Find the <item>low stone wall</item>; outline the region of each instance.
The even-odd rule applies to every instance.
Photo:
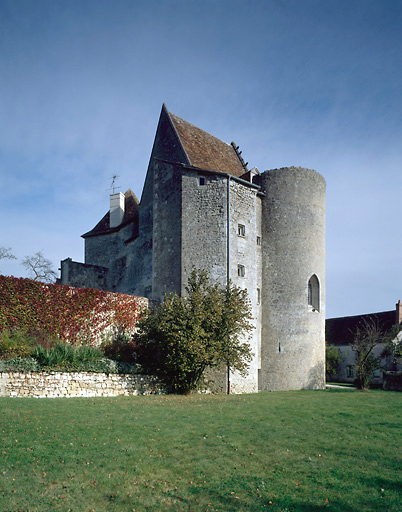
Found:
[[[398,371],[387,371],[383,373],[383,388],[384,390],[395,391],[402,391],[402,372]]]
[[[37,372],[0,372],[0,396],[17,397],[55,398],[60,397],[103,397],[126,396],[156,394],[166,392],[163,384],[154,376],[141,375],[92,373],[81,373],[75,372],[67,373],[51,372],[47,373]]]

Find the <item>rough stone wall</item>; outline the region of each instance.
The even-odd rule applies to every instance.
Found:
[[[261,347],[262,371],[262,390],[279,390],[313,388],[322,388],[325,384],[325,182],[321,175],[311,170],[296,168],[284,168],[265,172],[262,176],[262,186],[266,196],[262,201],[262,247],[263,251],[262,268],[262,343]],[[319,311],[314,311],[308,305],[308,282],[313,273],[317,275],[320,285],[320,304]]]
[[[101,290],[108,290],[107,283],[107,277],[108,269],[104,267],[93,265],[89,265],[73,261],[70,257],[61,262],[61,278],[57,282],[62,285],[67,285],[80,288],[88,287],[89,288],[93,288]]]
[[[159,300],[163,300],[165,293],[175,292],[180,293],[181,289],[181,256],[180,252],[181,244],[181,179],[180,170],[174,165],[160,161],[156,161],[154,167],[154,190],[153,213],[153,242],[152,265],[152,297]]]
[[[201,173],[193,171],[184,171],[182,181],[182,292],[193,267],[207,270],[212,280],[225,285],[227,281],[228,263],[228,178],[224,175]],[[260,313],[258,304],[257,285],[260,281],[260,266],[256,241],[258,232],[260,235],[260,221],[257,217],[261,201],[257,196],[257,189],[230,179],[229,230],[229,276],[233,283],[242,288],[247,289],[252,306],[252,313],[256,324]],[[259,328],[253,331],[249,341],[254,355],[248,374],[245,378],[232,371],[230,376],[231,391],[235,393],[258,391],[259,339]],[[224,389],[227,378],[225,368],[220,372],[210,372],[211,377],[220,389]],[[242,265],[246,268],[244,277],[238,277],[238,265]],[[238,224],[245,226],[244,236],[239,236]],[[200,178],[204,180],[200,185]]]
[[[151,299],[152,291],[152,272],[153,218],[153,171],[150,164],[147,174],[139,207],[139,235],[137,239],[128,244],[127,268],[125,276],[125,280],[122,284],[127,293],[144,296]]]
[[[251,305],[255,328],[258,320],[260,307],[258,303],[257,287],[260,280],[257,255],[261,251],[257,250],[257,235],[259,235],[258,204],[260,200],[257,196],[257,188],[249,187],[231,179],[230,184],[230,236],[229,240],[230,268],[230,279],[238,287],[247,290]],[[236,372],[230,372],[231,391],[235,393],[254,392],[258,391],[259,343],[258,331],[256,327],[251,333],[251,337],[248,341],[254,354],[246,377],[242,377]],[[244,276],[239,276],[239,265],[244,266]],[[244,227],[244,235],[239,233],[239,225]]]
[[[46,398],[69,397],[106,397],[156,394],[165,393],[165,387],[156,377],[144,375],[128,375],[93,373],[59,373],[55,372],[45,373],[28,372],[24,373],[11,373],[1,372],[0,377],[0,396]]]
[[[108,268],[107,281],[107,286],[110,291],[114,291],[125,292],[121,288],[120,284],[124,277],[127,266],[127,246],[125,242],[132,237],[133,226],[130,224],[116,232],[98,236],[90,237],[85,240],[85,264],[94,265]]]
[[[181,257],[182,264],[181,277],[182,286],[180,291],[183,292],[193,267],[204,269],[208,271],[212,281],[218,282],[225,286],[227,271],[227,232],[226,223],[227,213],[226,209],[227,193],[227,179],[223,176],[208,174],[202,174],[192,171],[183,171],[182,178],[182,196],[181,200],[182,222]],[[206,181],[204,185],[199,184],[200,177]]]
[[[258,371],[258,390],[261,390],[261,351],[262,329],[262,280],[263,282],[262,273],[262,197],[257,193],[256,202],[256,232],[259,239],[256,243],[256,247],[257,291],[256,325],[256,335],[258,342],[257,353],[258,363],[257,361]]]

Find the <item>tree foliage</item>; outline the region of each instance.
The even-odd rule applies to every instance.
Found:
[[[30,276],[33,280],[47,283],[51,283],[55,281],[56,277],[56,273],[53,268],[52,263],[49,259],[45,258],[41,251],[39,251],[30,256],[26,256],[22,261],[22,265],[30,272]]]
[[[337,372],[338,367],[341,362],[343,358],[340,350],[335,347],[331,346],[326,346],[326,373],[329,379],[334,376]]]
[[[248,340],[248,335],[252,329],[250,305],[246,290],[242,290],[231,283],[224,287],[210,283],[207,272],[193,269],[188,282],[185,297],[174,294],[166,295],[164,302],[153,312],[149,311],[138,323],[138,331],[135,338],[141,363],[165,381],[175,392],[187,393],[196,387],[207,368],[227,365],[243,374],[245,373],[252,356]]]
[[[402,325],[394,325],[386,336],[386,345],[382,355],[384,357],[391,357],[396,365],[402,358]]]
[[[378,321],[372,318],[362,322],[361,326],[357,328],[351,348],[355,352],[356,360],[354,367],[355,368],[356,382],[358,389],[366,389],[369,387],[370,379],[374,371],[381,367],[381,358],[374,356],[373,351],[376,346],[384,341],[384,334],[379,325]]]

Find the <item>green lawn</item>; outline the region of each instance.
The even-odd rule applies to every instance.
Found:
[[[0,398],[1,418],[0,510],[4,512],[41,511],[198,511],[365,511],[402,511],[402,393],[375,391],[369,393],[338,389],[324,391],[285,392],[230,396],[159,396],[83,399],[22,399]]]

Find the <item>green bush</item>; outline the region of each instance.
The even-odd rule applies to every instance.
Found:
[[[84,362],[77,362],[67,363],[63,365],[53,366],[42,368],[42,370],[49,371],[77,372],[105,373],[119,373],[118,365],[116,362],[106,358],[96,360]]]
[[[343,357],[339,349],[335,347],[331,346],[326,346],[326,374],[329,381],[337,372],[339,365],[342,361]]]
[[[195,389],[207,368],[220,367],[230,368],[244,374],[252,357],[250,346],[247,342],[252,328],[251,306],[246,291],[235,286],[230,282],[224,287],[210,283],[207,272],[193,269],[188,282],[185,297],[174,294],[167,295],[161,306],[140,319],[137,325],[139,329],[134,339],[138,345],[138,354],[139,360],[147,370],[159,376],[174,392],[187,393]]]
[[[35,339],[23,331],[17,330],[12,331],[7,329],[0,332],[0,359],[24,358],[29,356],[35,343]]]
[[[120,362],[118,363],[117,364],[117,372],[120,374],[141,374],[145,373],[145,371],[141,364],[135,363],[132,364],[128,363]]]
[[[102,345],[102,350],[106,357],[122,363],[127,363],[132,364],[136,362],[137,351],[136,353],[137,346],[133,340],[133,336],[128,334],[123,330],[119,329],[111,338],[105,341]]]
[[[83,372],[106,373],[136,374],[144,372],[139,364],[133,363],[131,338],[118,337],[109,345],[110,349],[109,353],[116,356],[116,360],[106,357],[101,349],[88,345],[77,346],[59,342],[54,342],[45,336],[38,338],[17,330],[12,332],[3,330],[0,334],[0,371],[6,372],[49,371]]]
[[[16,357],[16,358],[5,360],[0,360],[0,372],[36,372],[41,370],[40,366],[36,360],[30,357],[26,358]]]
[[[104,354],[100,349],[87,345],[77,347],[75,346],[63,343],[57,343],[52,347],[47,349],[39,345],[33,350],[31,355],[39,364],[43,368],[79,369],[90,366],[90,363],[95,363],[104,358]]]

